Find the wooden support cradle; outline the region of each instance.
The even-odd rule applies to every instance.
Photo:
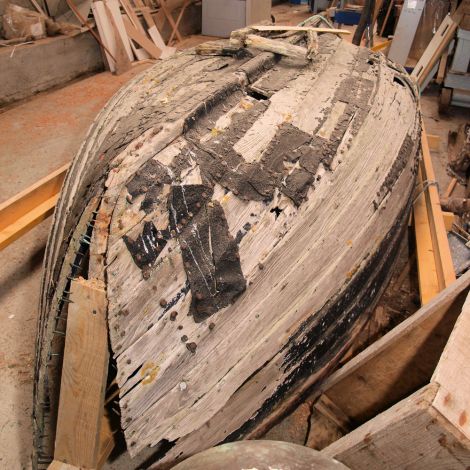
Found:
[[[332,444],[322,451],[326,456],[332,457],[353,468],[365,468],[373,470],[384,468],[409,468],[418,469],[439,468],[466,469],[470,461],[470,427],[467,417],[469,404],[470,382],[469,358],[467,345],[470,332],[470,299],[467,295],[470,282],[470,273],[466,273],[426,306],[360,354],[330,378],[324,386],[325,393],[338,404],[334,391],[351,384],[347,395],[356,397],[347,404],[339,403],[348,416],[371,416],[389,403],[393,404],[401,396],[403,400]]]

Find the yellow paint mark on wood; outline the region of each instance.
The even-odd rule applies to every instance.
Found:
[[[160,367],[153,362],[149,362],[145,364],[144,364],[141,370],[141,376],[143,377],[142,384],[142,385],[146,385],[151,383],[154,382],[158,375],[160,368]]]

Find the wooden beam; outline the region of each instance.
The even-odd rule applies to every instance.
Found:
[[[135,0],[135,3],[141,11],[145,21],[147,25],[147,31],[150,37],[154,43],[161,51],[161,59],[168,57],[172,55],[176,52],[176,48],[166,46],[164,41],[156,25],[150,12],[150,8],[146,7],[141,0]]]
[[[421,139],[423,158],[420,164],[424,180],[428,183],[427,188],[424,193],[430,222],[431,235],[433,243],[433,249],[436,263],[439,288],[441,291],[455,281],[456,277],[451,254],[443,217],[437,185],[435,184],[436,179],[433,167],[426,133],[423,126]]]
[[[101,469],[104,465],[109,457],[115,445],[114,435],[112,431],[109,417],[105,409],[102,421],[99,439],[99,443],[98,460],[96,468]],[[48,470],[79,470],[79,467],[61,462],[57,460],[55,460],[49,465]]]
[[[433,403],[434,408],[441,412],[453,425],[470,440],[470,421],[469,417],[470,403],[470,350],[468,346],[470,337],[470,295],[463,306],[462,312],[457,321],[436,369],[432,377],[432,381],[439,384],[440,388]]]
[[[69,306],[62,373],[54,458],[59,461],[90,469],[97,468],[100,455],[100,434],[104,409],[104,398],[109,356],[107,338],[107,300],[103,284],[95,280],[72,280],[70,297],[72,302]]]
[[[286,42],[262,37],[254,34],[249,34],[245,40],[245,45],[252,48],[285,56],[307,61],[307,50],[306,48],[290,44]]]
[[[175,22],[171,12],[166,4],[166,0],[159,0],[159,4],[165,15],[169,23],[172,28],[172,33],[173,31],[176,35],[178,41],[182,41],[182,37]]]
[[[122,74],[131,68],[131,61],[129,54],[132,56],[129,40],[125,33],[125,29],[122,22],[122,18],[117,1],[115,2],[104,0],[103,3],[111,31],[114,45],[115,69],[116,74]],[[110,10],[114,7],[118,12]],[[95,1],[95,6],[101,2]],[[116,19],[117,17],[119,20],[119,25]]]
[[[443,196],[444,200],[445,199],[449,198],[452,194],[456,186],[457,182],[457,178],[453,177],[450,182]]]
[[[452,230],[455,218],[455,215],[451,212],[449,212],[443,211],[443,215],[445,227],[447,232],[451,231]]]
[[[29,230],[51,215],[53,212],[69,165],[67,164],[52,173],[10,199],[0,205],[0,250],[7,246]]]
[[[119,0],[130,22],[134,27],[136,29],[144,36],[146,36],[145,30],[140,21],[135,11],[130,4],[128,0]]]
[[[455,281],[456,277],[447,236],[447,232],[439,196],[426,133],[423,126],[421,139],[423,159],[420,163],[418,173],[418,192],[414,205],[414,211],[415,233],[417,250],[418,274],[421,302],[424,305],[446,287]]]
[[[45,18],[49,18],[47,14],[44,11],[36,0],[30,0],[33,5],[38,12],[39,13]]]
[[[97,468],[98,469],[102,468],[106,462],[115,446],[115,441],[113,432],[111,426],[111,422],[106,410],[105,409],[101,426],[99,438],[99,446]]]
[[[413,208],[413,214],[414,228],[416,243],[419,291],[420,295],[421,305],[425,305],[440,292],[436,264],[430,227],[430,222],[425,199],[422,171],[419,167],[417,181],[417,189],[419,192],[416,197]]]
[[[174,27],[169,38],[168,43],[169,44],[171,44],[175,35],[179,30],[178,28],[186,9],[189,5],[190,4],[190,0],[185,0],[185,1],[178,16]]]
[[[379,36],[383,36],[383,34],[387,24],[394,2],[393,0],[390,0],[389,3],[385,17],[380,31],[379,34]]]
[[[445,49],[440,59],[437,76],[436,77],[436,82],[438,85],[442,85],[444,81],[447,69],[448,55],[448,49]]]

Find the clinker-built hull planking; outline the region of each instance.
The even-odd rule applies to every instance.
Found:
[[[404,73],[380,55],[354,46],[328,33],[319,37],[319,50],[313,61],[277,57],[269,53],[250,52],[236,57],[202,57],[190,50],[155,65],[118,93],[97,118],[68,175],[56,214],[47,252],[39,327],[35,399],[36,446],[46,448],[53,443],[38,437],[48,426],[53,430],[58,397],[60,358],[64,338],[57,334],[56,316],[66,316],[65,293],[71,276],[81,275],[106,281],[110,340],[117,369],[122,425],[131,455],[136,456],[145,446],[157,447],[156,466],[166,465],[223,441],[255,436],[267,429],[299,396],[321,379],[333,366],[367,320],[368,313],[385,281],[409,213],[419,151],[420,119],[415,89]],[[50,403],[46,411],[39,404]]]

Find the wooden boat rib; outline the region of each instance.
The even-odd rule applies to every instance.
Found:
[[[106,284],[110,343],[117,369],[122,425],[131,456],[137,456],[146,446],[155,447],[155,467],[173,463],[217,443],[259,435],[329,372],[365,323],[369,312],[386,280],[409,213],[419,151],[420,120],[416,91],[405,72],[380,55],[348,44],[330,33],[318,38],[318,50],[312,62],[251,50],[235,57],[199,56],[192,50],[160,62],[122,89],[97,117],[67,177],[56,213],[46,255],[36,366],[35,413],[36,448],[51,454],[58,397],[63,338],[56,323],[66,318],[68,285],[76,275],[103,280]]]

